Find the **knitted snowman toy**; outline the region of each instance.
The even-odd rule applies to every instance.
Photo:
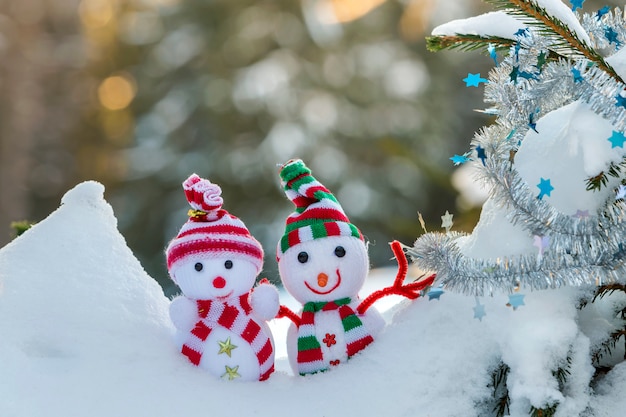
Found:
[[[301,160],[291,160],[281,167],[280,176],[286,195],[297,208],[287,219],[285,233],[278,244],[277,255],[280,276],[285,289],[304,306],[298,315],[282,305],[278,316],[290,318],[293,323],[287,334],[287,348],[290,364],[295,373],[303,375],[326,370],[347,360],[370,344],[384,326],[384,320],[375,308],[370,308],[374,302],[385,295],[396,294],[417,299],[421,290],[432,283],[434,276],[421,281],[403,285],[407,267],[406,259],[399,242],[393,242],[392,247],[400,266],[400,270],[393,286],[377,291],[361,302],[357,296],[369,271],[369,259],[363,237],[359,229],[350,222],[334,195],[311,175],[310,171]]]
[[[182,353],[194,364],[223,379],[266,380],[274,370],[274,347],[271,333],[265,321],[275,317],[279,307],[277,289],[268,283],[262,283],[252,291],[256,277],[262,268],[263,252],[261,245],[250,233],[242,221],[221,208],[223,201],[220,187],[193,174],[183,184],[185,195],[192,208],[189,212],[190,217],[166,249],[167,266],[171,277],[181,289],[183,294],[173,300],[170,306],[170,317],[176,329],[175,339]]]

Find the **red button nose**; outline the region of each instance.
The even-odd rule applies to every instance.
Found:
[[[218,289],[224,288],[226,285],[226,280],[223,278],[219,276],[213,280],[213,286]]]

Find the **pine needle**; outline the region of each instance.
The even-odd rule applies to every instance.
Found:
[[[515,40],[492,36],[484,36],[468,34],[459,34],[452,36],[432,36],[426,38],[428,51],[437,52],[443,50],[447,50],[458,49],[464,51],[473,51],[482,49],[486,50],[489,45],[493,45],[497,50],[506,50],[515,44]]]

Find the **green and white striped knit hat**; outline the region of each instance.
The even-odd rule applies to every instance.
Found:
[[[286,230],[277,247],[277,261],[290,248],[300,243],[331,236],[351,236],[363,241],[363,236],[357,227],[351,223],[334,195],[311,175],[311,171],[300,159],[288,161],[280,170],[281,183],[286,195],[296,206],[295,211],[286,220]]]

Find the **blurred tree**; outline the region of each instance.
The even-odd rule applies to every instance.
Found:
[[[85,49],[75,15],[77,2],[70,0],[26,0],[0,3],[0,59],[3,64],[0,68],[0,247],[10,239],[10,225],[13,220],[39,219],[49,214],[51,207],[58,206],[59,196],[75,183],[77,173],[72,155],[67,149],[65,139],[76,120],[76,115],[84,105],[84,85],[81,80],[81,71],[86,61]]]
[[[123,150],[123,165],[110,168],[111,162],[83,167],[94,170],[92,177],[101,178],[108,172],[109,191],[122,231],[150,273],[172,290],[165,276],[162,249],[186,219],[180,183],[193,171],[223,186],[226,208],[243,219],[267,250],[265,273],[271,278],[277,277],[273,251],[292,207],[279,189],[276,164],[296,156],[305,160],[323,183],[335,192],[352,220],[374,245],[370,250],[373,264],[382,264],[391,257],[386,243],[394,238],[410,242],[419,234],[418,209],[437,221],[446,209],[453,209],[456,194],[448,179],[452,166],[447,159],[485,119],[456,103],[468,100],[480,101],[480,92],[465,89],[460,81],[463,76],[444,56],[426,53],[419,29],[437,9],[432,1],[414,2],[407,6],[392,1],[285,0],[193,1],[157,0],[119,3],[106,23],[91,24],[86,11],[82,15],[87,34],[100,51],[92,66],[94,76],[101,79],[98,116],[100,132]],[[101,10],[103,0],[83,0],[81,10]],[[113,79],[118,82],[108,89],[105,84]],[[473,64],[477,73],[482,64]]]
[[[296,156],[303,159],[338,197],[350,218],[373,244],[369,251],[374,265],[386,264],[391,256],[387,242],[395,238],[409,244],[421,233],[416,211],[421,211],[433,231],[445,210],[455,211],[457,192],[450,183],[451,155],[463,153],[475,130],[486,123],[485,116],[467,109],[482,107],[482,89],[465,88],[461,80],[469,73],[488,72],[491,59],[452,53],[428,54],[423,37],[435,24],[479,13],[480,1],[456,2],[421,0],[11,0],[0,5],[0,57],[5,64],[0,71],[0,224],[6,225],[6,243],[11,220],[40,220],[57,206],[61,195],[79,180],[94,179],[105,184],[123,235],[148,272],[171,294],[175,290],[165,271],[163,249],[186,219],[186,205],[179,185],[192,171],[223,186],[226,209],[243,219],[267,250],[264,276],[277,279],[274,249],[292,207],[279,188],[276,164]],[[472,229],[475,219],[469,214],[455,213],[455,228]]]
[[[12,2],[2,11],[0,53],[8,64],[1,75],[3,95],[0,178],[5,225],[25,217],[37,221],[53,210],[63,192],[80,180],[94,179],[104,183],[124,236],[149,273],[163,284],[167,293],[174,291],[164,267],[163,248],[186,219],[180,183],[193,171],[223,186],[226,208],[243,219],[267,250],[266,276],[277,279],[273,250],[292,206],[279,189],[275,164],[298,156],[314,169],[317,177],[336,193],[351,219],[374,245],[370,249],[373,265],[383,264],[391,257],[386,242],[396,238],[410,243],[419,233],[416,211],[435,221],[447,209],[453,209],[456,194],[447,178],[452,168],[446,157],[461,151],[470,133],[485,120],[456,102],[481,99],[480,92],[462,88],[458,56],[425,52],[422,32],[433,18],[450,19],[445,13],[470,14],[467,6],[443,7],[432,0],[407,2],[328,0],[222,1],[178,0],[82,0],[78,2],[28,0],[22,3]],[[472,65],[473,72],[488,66],[488,60]]]

